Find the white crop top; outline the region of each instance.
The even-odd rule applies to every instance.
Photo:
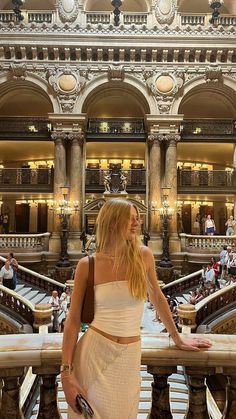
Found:
[[[104,332],[116,336],[120,336],[127,337],[140,335],[140,329],[144,306],[144,301],[136,299],[130,294],[128,287],[128,282],[124,280],[125,281],[116,281],[95,285],[94,289],[95,299],[95,312],[94,319],[91,324],[91,325]]]

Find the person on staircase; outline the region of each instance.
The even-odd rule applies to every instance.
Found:
[[[61,374],[62,384],[68,406],[68,419],[86,418],[79,406],[76,402],[77,396],[81,395],[90,405],[94,412],[93,419],[136,419],[140,397],[140,374],[141,350],[140,329],[144,306],[147,294],[152,302],[174,343],[179,349],[194,351],[211,346],[209,340],[200,338],[186,338],[178,332],[167,301],[161,290],[156,277],[154,257],[150,248],[140,244],[140,217],[137,207],[128,200],[115,198],[106,201],[98,215],[96,232],[97,246],[94,256],[95,311],[94,318],[86,333],[78,340],[81,322],[81,312],[89,271],[89,258],[85,257],[80,260],[76,268],[71,305],[65,324],[63,340]]]

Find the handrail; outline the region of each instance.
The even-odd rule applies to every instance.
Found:
[[[217,314],[217,311],[224,308],[229,304],[234,303],[236,304],[236,283],[227,286],[217,291],[200,301],[195,305],[196,313],[196,323],[198,327],[202,322],[215,313]]]
[[[50,237],[51,233],[49,232],[45,232],[47,233],[40,233],[24,234],[16,234],[18,233],[10,234],[12,233],[4,234],[0,234],[0,238],[11,237],[15,238],[15,237],[19,238],[17,237],[22,238],[20,237],[26,238],[43,237]]]
[[[199,275],[201,275],[202,271],[201,269],[197,271],[187,275],[183,277],[173,281],[163,286],[162,290],[166,296],[168,294],[172,295],[178,293],[180,293],[185,290],[193,287],[197,285],[198,285],[199,279]]]
[[[0,307],[1,305],[7,309],[11,310],[14,314],[19,316],[22,318],[32,326],[33,325],[34,317],[34,305],[28,300],[24,297],[20,295],[16,292],[2,285],[0,285]]]
[[[55,289],[56,290],[60,292],[62,292],[65,287],[65,284],[63,284],[53,279],[46,276],[33,271],[21,265],[18,265],[18,274],[19,278],[31,284],[39,286],[39,288],[43,289],[49,292]],[[6,258],[0,256],[0,261],[4,262],[5,264]],[[33,282],[32,278],[36,278],[35,282],[34,280]]]

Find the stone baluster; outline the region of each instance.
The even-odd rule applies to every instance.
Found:
[[[160,179],[161,156],[161,152],[159,139],[159,135],[156,133],[151,133],[148,138],[149,150],[149,195],[148,199],[149,205],[149,229],[151,236],[156,236],[160,231],[160,218],[157,209],[161,207]]]
[[[152,403],[151,410],[149,415],[149,419],[160,419],[164,418],[167,419],[171,419],[172,417],[170,406],[169,389],[168,378],[171,374],[176,373],[177,369],[175,366],[168,367],[152,366],[147,366],[147,372],[153,375],[154,380],[152,384]]]
[[[40,401],[38,414],[36,419],[61,419],[61,417],[58,406],[57,397],[57,389],[58,385],[56,379],[59,374],[60,370],[59,366],[52,366],[48,365],[44,367],[33,367],[32,370],[33,373],[38,375],[41,379],[40,392]]]
[[[203,371],[197,367],[186,367],[185,372],[188,377],[189,399],[188,410],[185,416],[185,419],[209,419],[210,417],[208,413],[207,405],[206,392],[205,378],[207,375],[214,374],[215,370],[214,368],[207,368]]]
[[[39,333],[47,333],[48,331],[48,327],[52,327],[52,319],[53,309],[51,305],[52,304],[37,304],[35,305],[34,314],[34,321],[33,328],[38,329]]]
[[[180,139],[180,135],[175,133],[171,134],[165,134],[165,141],[167,141],[166,157],[165,166],[165,185],[170,187],[169,202],[171,208],[175,208],[177,200],[177,143]],[[176,210],[170,222],[169,232],[173,234],[177,234],[177,223]]]
[[[226,402],[222,417],[222,419],[232,419],[236,418],[236,369],[232,367],[228,367],[230,368],[224,368],[224,374],[226,374],[228,379],[228,383],[226,389]]]
[[[16,367],[12,368],[0,368],[0,376],[4,383],[2,389],[2,393],[0,415],[0,419],[7,419],[5,418],[14,419],[23,419],[24,417],[20,407],[20,395],[21,379],[24,374],[24,368]]]

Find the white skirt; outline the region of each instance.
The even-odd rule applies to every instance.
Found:
[[[129,344],[120,344],[109,340],[92,329],[88,330],[77,343],[73,362],[74,370],[73,372],[81,386],[87,391],[89,402],[94,411],[94,419],[136,419],[137,417],[140,394],[140,385],[141,379],[140,374],[141,352],[141,341]],[[84,417],[73,412],[69,406],[68,411],[68,419],[85,419]]]

